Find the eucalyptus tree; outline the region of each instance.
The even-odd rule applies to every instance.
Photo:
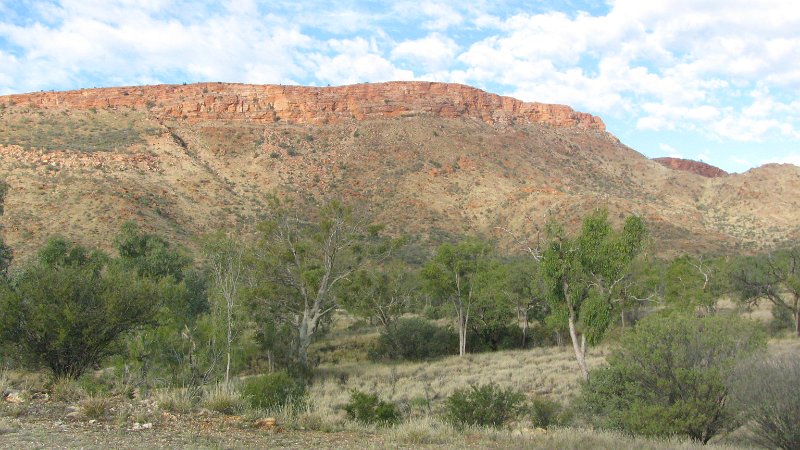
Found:
[[[422,274],[426,288],[433,297],[451,304],[455,313],[459,338],[459,355],[463,356],[466,352],[467,335],[470,318],[476,303],[481,300],[480,291],[482,284],[488,281],[482,274],[489,270],[492,248],[490,244],[475,238],[468,238],[454,245],[447,243],[443,244],[438,248],[434,257],[423,267]]]
[[[365,267],[355,272],[343,282],[343,287],[339,296],[339,304],[353,314],[379,323],[382,327],[387,328],[400,316],[407,311],[410,305],[416,283],[414,273],[398,260],[378,267]]]
[[[740,296],[741,300],[750,306],[757,306],[761,301],[766,300],[773,304],[773,310],[781,310],[791,314],[796,335],[800,338],[800,247],[795,247],[761,255],[742,258],[732,271],[731,278],[732,287]]]
[[[584,379],[588,381],[589,373],[586,361],[587,344],[599,343],[612,321],[612,315],[625,280],[629,276],[631,262],[642,250],[645,242],[646,230],[643,221],[637,216],[628,216],[621,230],[614,230],[609,222],[607,210],[600,209],[585,217],[579,235],[572,237],[568,236],[561,227],[553,223],[548,225],[549,242],[542,256],[542,273],[549,289],[549,300],[553,313],[567,324],[578,366]]]
[[[206,266],[211,276],[213,297],[222,300],[220,308],[215,308],[222,311],[225,333],[226,364],[225,369],[225,383],[228,384],[230,379],[231,361],[233,346],[237,331],[235,326],[239,323],[241,296],[245,274],[245,254],[243,245],[220,231],[206,237],[203,243],[203,254]]]
[[[353,208],[334,201],[305,213],[274,200],[270,217],[258,226],[259,239],[254,251],[254,258],[251,265],[254,285],[251,291],[255,301],[268,309],[273,320],[283,324],[290,324],[294,332],[294,355],[298,363],[305,367],[309,367],[308,348],[337,307],[337,290],[347,278],[369,261],[384,258],[392,248],[392,244],[378,238],[380,227],[370,226],[366,219],[353,212]],[[307,220],[309,214],[316,216]]]

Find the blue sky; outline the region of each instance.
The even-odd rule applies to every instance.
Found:
[[[680,0],[440,1],[432,0],[379,2],[366,0],[320,1],[54,0],[50,1],[0,0],[0,94],[124,85],[210,81],[326,85],[413,79],[462,83],[523,100],[565,104],[602,117],[609,131],[646,156],[676,156],[705,161],[736,173],[767,162],[800,163],[800,10],[794,0]]]

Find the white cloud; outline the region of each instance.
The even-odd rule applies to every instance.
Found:
[[[800,17],[793,2],[786,0],[767,0],[766,4],[737,0],[729,1],[655,0],[647,2],[636,0],[612,1],[607,15],[593,16],[583,13],[572,16],[559,12],[517,15],[504,20],[502,26],[494,25],[503,31],[474,43],[458,58],[466,67],[457,72],[482,83],[500,82],[525,99],[569,104],[595,113],[634,116],[639,130],[665,130],[702,131],[717,138],[751,141],[775,134],[794,137],[799,117],[777,118],[776,113],[798,111],[797,95],[782,103],[764,100],[745,110],[730,99],[736,89],[767,83],[785,91],[788,86],[800,87]],[[746,120],[746,116],[760,113],[761,120]]]
[[[683,158],[683,156],[678,150],[673,147],[669,145],[664,143],[660,143],[659,145],[659,149],[667,154],[667,156],[675,158]]]
[[[392,59],[403,60],[412,65],[418,65],[428,71],[435,71],[447,68],[452,62],[459,47],[451,38],[434,33],[420,39],[410,40],[406,40],[400,43],[391,51]]]
[[[352,40],[329,40],[326,46],[332,50],[333,57],[325,53],[319,53],[312,56],[315,69],[315,77],[321,81],[333,84],[353,84],[363,82],[373,82],[395,80],[406,80],[415,78],[413,72],[397,68],[389,61],[381,56],[376,42],[366,40],[362,38],[357,38]]]

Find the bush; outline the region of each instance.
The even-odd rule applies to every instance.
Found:
[[[522,348],[522,329],[517,325],[502,325],[494,324],[489,326],[483,326],[469,333],[467,339],[467,348],[474,352],[486,352],[504,350],[517,349]]]
[[[445,419],[455,426],[475,425],[499,428],[518,417],[524,410],[524,395],[510,388],[505,390],[501,389],[498,385],[492,383],[480,386],[472,386],[468,389],[461,389],[456,391],[445,400]]]
[[[381,424],[388,425],[396,423],[401,419],[401,415],[397,410],[394,404],[382,401],[374,394],[368,394],[353,389],[349,403],[344,408],[347,413],[348,417],[362,423],[371,424]]]
[[[528,408],[531,419],[532,425],[539,428],[547,428],[554,425],[565,425],[571,418],[569,411],[565,410],[559,402],[541,397],[536,397],[530,403]]]
[[[582,400],[601,426],[649,436],[661,436],[684,435],[704,443],[733,421],[726,407],[728,392],[724,384],[725,377],[737,359],[765,346],[765,337],[755,322],[733,316],[729,317],[714,316],[702,318],[686,315],[650,316],[641,321],[634,330],[623,335],[620,349],[608,357],[609,366],[593,372],[589,384],[584,385]]]
[[[382,332],[374,349],[370,351],[370,358],[374,360],[380,359],[399,360],[421,360],[453,354],[457,347],[457,336],[452,331],[435,325],[423,319],[415,318],[399,319]]]
[[[289,404],[296,404],[301,402],[305,399],[306,391],[306,387],[305,383],[292,377],[285,372],[277,372],[269,374],[247,378],[244,382],[242,390],[243,394],[247,399],[252,407],[257,408],[270,409],[279,408]]]
[[[161,286],[109,262],[107,256],[68,243],[62,239],[52,239],[39,254],[39,260],[29,265],[9,283],[9,287],[0,289],[0,307],[6,320],[0,320],[0,336],[8,342],[17,344],[33,362],[47,365],[57,378],[64,377],[76,379],[88,368],[99,364],[102,358],[114,353],[116,341],[126,332],[153,321],[157,310],[161,291]]]
[[[731,394],[733,408],[750,427],[753,441],[768,448],[800,449],[800,396],[797,391],[797,384],[800,379],[800,357],[788,354],[784,356],[741,361],[733,372],[728,383]]]

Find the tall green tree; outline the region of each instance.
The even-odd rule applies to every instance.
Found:
[[[140,275],[155,278],[170,276],[177,281],[182,281],[184,272],[191,262],[191,258],[180,249],[174,247],[165,239],[157,235],[144,232],[136,223],[129,221],[123,224],[119,233],[115,238],[115,243],[121,262],[127,266],[136,270]]]
[[[5,315],[0,333],[4,338],[17,344],[32,361],[48,366],[57,377],[77,378],[86,370],[114,352],[114,345],[125,333],[153,322],[159,305],[161,290],[158,284],[126,269],[101,253],[91,251],[55,237],[39,252],[38,259],[23,268],[0,293],[0,302]]]
[[[540,261],[527,257],[512,259],[504,264],[506,274],[503,280],[502,291],[514,307],[522,333],[522,339],[521,346],[526,347],[528,340],[529,325],[533,321],[543,322],[549,311],[547,286],[542,274]]]
[[[339,297],[339,304],[353,314],[379,323],[382,327],[387,328],[399,317],[408,310],[417,283],[413,273],[402,262],[394,261],[379,267],[366,267],[355,272],[343,282]]]
[[[736,266],[732,271],[731,282],[733,290],[738,293],[742,301],[751,306],[756,306],[763,300],[769,301],[773,306],[773,310],[778,309],[783,310],[791,314],[794,323],[795,333],[800,338],[800,247],[795,247],[766,254],[749,257],[740,258]]]
[[[318,208],[314,219],[308,220],[298,211],[274,200],[270,218],[258,226],[259,237],[251,267],[256,285],[252,292],[254,299],[269,311],[271,319],[283,324],[290,324],[295,333],[294,351],[298,364],[309,367],[308,349],[314,338],[322,331],[332,312],[337,306],[337,290],[344,280],[364,265],[369,260],[383,257],[388,250],[382,245],[373,246],[378,229],[370,226],[366,220],[355,214],[352,208],[335,201]]]
[[[670,262],[664,273],[664,300],[668,306],[681,309],[699,308],[709,313],[716,311],[716,303],[726,287],[725,279],[724,260],[711,260],[685,255],[676,258]]]
[[[481,281],[486,281],[482,274],[488,270],[492,249],[490,244],[475,238],[468,238],[454,245],[446,243],[441,245],[437,250],[435,256],[423,267],[422,274],[426,287],[430,294],[441,301],[450,303],[455,314],[459,337],[459,355],[463,356],[466,352],[467,336],[470,318],[476,303],[480,298]]]
[[[599,342],[612,322],[613,309],[620,303],[615,301],[620,295],[620,291],[629,272],[631,262],[641,251],[645,242],[646,230],[643,221],[635,216],[628,217],[621,230],[615,231],[608,220],[607,210],[597,210],[584,219],[579,235],[570,238],[558,225],[551,223],[548,227],[549,243],[542,256],[542,271],[550,291],[549,297],[553,313],[567,323],[577,363],[584,379],[588,381],[589,373],[586,361],[587,343],[592,344]]]

